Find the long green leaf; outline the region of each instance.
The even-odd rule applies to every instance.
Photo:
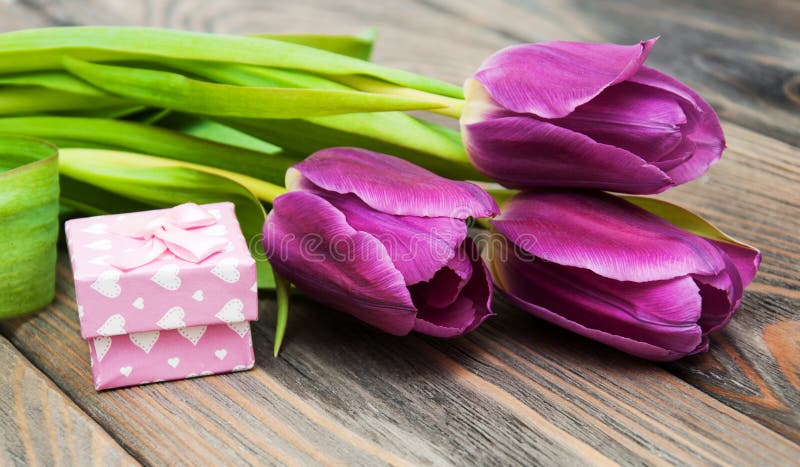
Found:
[[[338,146],[360,147],[401,157],[446,177],[457,179],[482,180],[487,179],[475,169],[467,158],[457,132],[422,121],[403,113],[388,112],[371,114],[355,114],[300,120],[279,120],[226,119],[225,123],[284,148],[288,153],[306,155],[327,147]]]
[[[51,301],[55,292],[55,269],[59,206],[58,157],[56,148],[41,141],[27,138],[0,135],[0,244],[3,248],[3,253],[0,257],[0,282],[2,289],[0,296],[0,319],[15,316],[41,308]]]
[[[228,177],[186,166],[170,165],[169,161],[137,154],[112,151],[85,149],[65,149],[61,151],[60,171],[65,176],[139,202],[159,207],[167,207],[186,202],[194,202],[199,204],[226,201],[235,203],[237,216],[246,239],[254,251],[254,256],[258,258],[257,250],[266,212],[251,191]],[[259,268],[259,287],[274,288],[275,283],[267,262],[260,259],[257,263]],[[73,193],[65,193],[67,199]]]
[[[267,154],[239,147],[226,145],[165,129],[131,122],[113,120],[70,117],[30,117],[0,118],[0,132],[12,132],[38,137],[59,143],[63,147],[90,147],[129,150],[222,169],[249,175],[282,186],[286,169],[297,161],[280,155]]]
[[[77,94],[34,86],[9,86],[0,88],[0,115],[21,115],[45,112],[103,109],[118,109],[127,105],[125,100],[114,97],[93,96],[84,94]]]
[[[53,71],[46,71],[8,75],[0,75],[0,84],[8,85],[27,86],[37,86],[55,90],[84,95],[95,96],[104,96],[109,97],[106,93],[101,90],[70,74],[63,71],[51,70]]]
[[[347,56],[369,61],[377,32],[375,28],[370,28],[363,33],[356,36],[344,35],[323,35],[301,34],[255,34],[251,36],[298,44]]]
[[[232,86],[205,82],[192,79],[180,74],[162,71],[91,63],[67,57],[63,60],[67,70],[105,91],[145,104],[206,115],[257,118],[297,118],[323,116],[362,112],[376,112],[398,110],[421,110],[439,108],[441,104],[412,98],[343,90],[297,89]]]
[[[169,128],[191,136],[231,146],[242,148],[267,154],[277,154],[281,153],[281,148],[255,137],[218,122],[211,120],[174,112],[157,122],[160,127]]]
[[[148,57],[184,59],[236,63],[302,70],[314,73],[338,75],[367,75],[403,86],[445,96],[461,98],[463,94],[460,87],[411,73],[379,66],[369,62],[306,46],[272,39],[186,32],[162,29],[111,27],[69,27],[16,31],[0,35],[0,73],[11,73],[62,68],[62,55],[67,54],[88,61],[129,60],[144,59]]]
[[[305,119],[280,121],[276,120],[260,121],[237,119],[228,121],[233,126],[277,145],[294,154],[307,155],[322,148],[334,146],[356,146],[397,155],[449,177],[457,178],[484,179],[468,161],[459,133],[446,127],[398,112],[358,113]],[[321,77],[299,72],[231,64],[209,67],[200,62],[174,61],[171,65],[204,78],[223,83],[250,86],[309,87],[321,89],[350,89],[346,85]]]

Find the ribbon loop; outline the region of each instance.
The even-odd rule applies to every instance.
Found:
[[[205,235],[192,229],[210,226],[217,222],[216,217],[192,202],[172,207],[164,214],[148,219],[124,219],[109,229],[114,233],[143,241],[140,246],[118,254],[109,260],[108,264],[123,270],[130,270],[152,262],[168,250],[177,257],[187,261],[198,263],[227,247],[229,243],[227,239]]]

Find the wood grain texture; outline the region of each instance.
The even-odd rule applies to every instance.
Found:
[[[624,463],[796,463],[800,436],[800,108],[800,3],[784,0],[635,1],[631,0],[504,0],[328,1],[94,0],[3,0],[0,29],[73,24],[138,24],[217,32],[308,32],[353,33],[375,25],[381,31],[373,58],[378,62],[459,83],[493,51],[515,42],[562,39],[629,43],[662,34],[648,62],[695,87],[720,112],[729,144],[724,157],[704,178],[667,192],[663,197],[695,210],[732,235],[763,250],[762,268],[730,325],[712,338],[711,352],[661,367],[641,362],[562,331],[501,305],[501,315],[465,339],[442,342],[414,337],[399,339],[382,336],[307,301],[293,308],[284,354],[276,361],[269,356],[270,320],[257,326],[259,367],[250,373],[94,394],[82,344],[77,337],[71,286],[62,264],[59,300],[45,312],[25,322],[2,323],[2,332],[135,455],[148,462],[219,460],[236,455],[241,463],[267,459],[277,463],[461,463],[600,462],[599,455]],[[265,299],[261,315],[270,319],[275,303]]]
[[[83,465],[126,466],[139,465],[109,435],[106,431],[80,409],[41,372],[16,350],[8,340],[0,336],[0,393],[0,465],[6,466],[45,465],[51,466],[72,465]]]
[[[796,444],[691,386],[662,369],[562,331],[500,304],[501,316],[466,338],[446,341],[417,337],[398,338],[381,334],[338,313],[321,309],[310,300],[300,299],[294,304],[284,350],[278,360],[271,357],[274,300],[261,298],[262,320],[254,328],[257,368],[250,372],[98,393],[94,391],[84,345],[79,336],[69,263],[62,253],[58,269],[59,292],[56,301],[44,311],[26,319],[0,322],[0,330],[92,417],[115,434],[120,443],[145,464],[209,462],[311,464],[509,464],[705,463],[790,464],[800,451]]]

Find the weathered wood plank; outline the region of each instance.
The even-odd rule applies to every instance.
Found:
[[[98,393],[94,391],[84,343],[80,340],[68,262],[62,253],[58,270],[59,292],[56,301],[44,311],[27,319],[0,323],[0,330],[89,414],[115,435],[127,450],[146,463],[191,463],[206,462],[450,464],[477,463],[705,463],[790,463],[800,452],[800,447],[659,368],[559,330],[501,304],[499,317],[467,338],[445,341],[416,337],[400,338],[384,335],[305,299],[295,301],[283,353],[277,360],[271,357],[273,299],[262,298],[262,321],[254,327],[257,368],[250,372]]]
[[[378,26],[381,34],[375,53],[376,61],[456,82],[464,80],[490,52],[510,43],[550,39],[567,39],[630,42],[662,33],[662,37],[649,62],[696,87],[715,106],[725,120],[729,148],[722,162],[702,179],[664,195],[699,212],[730,233],[759,247],[765,253],[762,269],[730,327],[713,338],[712,352],[665,367],[695,386],[793,440],[800,443],[800,332],[800,284],[798,228],[800,223],[799,165],[800,155],[800,29],[800,8],[795,1],[775,0],[755,2],[721,0],[703,1],[574,1],[534,0],[529,2],[440,0],[407,2],[310,1],[216,2],[149,0],[141,2],[11,1],[0,16],[2,30],[48,24],[142,24],[221,32],[355,32],[369,26]],[[559,345],[577,345],[578,351],[597,350],[548,327],[532,320],[524,334],[514,334],[523,342],[537,343],[552,334],[558,336],[551,352],[558,356]],[[486,326],[514,332],[497,319]],[[563,358],[576,372],[584,361],[570,362],[566,354]],[[506,365],[525,366],[506,354]],[[643,455],[630,444],[623,444],[627,452]],[[362,352],[386,352],[386,349],[363,347]],[[605,370],[598,370],[595,378],[605,379]],[[304,345],[318,345],[309,339]]]
[[[0,336],[0,392],[0,465],[8,466],[19,465],[138,465],[108,433],[80,409],[43,374],[15,349],[8,340]]]

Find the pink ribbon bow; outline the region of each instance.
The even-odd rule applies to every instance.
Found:
[[[163,214],[151,219],[124,219],[112,227],[110,231],[117,234],[141,240],[142,244],[138,247],[118,254],[109,260],[108,264],[123,270],[130,270],[149,263],[168,250],[177,257],[187,261],[198,263],[227,247],[229,243],[227,239],[210,236],[191,230],[212,225],[217,222],[215,217],[194,203],[187,203],[170,208]]]

